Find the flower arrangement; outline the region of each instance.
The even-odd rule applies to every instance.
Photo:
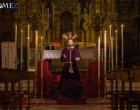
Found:
[[[83,89],[81,83],[77,81],[73,80],[69,80],[67,81],[66,81],[62,83],[61,94],[67,97],[73,97],[74,98],[79,97],[83,95]]]

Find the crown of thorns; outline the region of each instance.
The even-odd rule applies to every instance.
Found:
[[[75,39],[77,36],[78,38],[77,34],[72,35],[72,32],[67,32],[69,33],[64,33],[62,36],[63,38],[68,39]]]

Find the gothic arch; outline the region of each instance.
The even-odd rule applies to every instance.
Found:
[[[66,11],[62,13],[61,12],[60,19],[60,34],[63,35],[61,34],[67,32],[71,31],[72,33],[73,29],[73,16],[70,12]]]

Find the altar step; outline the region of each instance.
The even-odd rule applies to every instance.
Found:
[[[75,105],[80,104],[78,105],[82,104],[86,104],[86,102],[87,98],[83,96],[81,97],[75,98],[69,97],[59,96],[57,99],[57,104],[70,105]]]

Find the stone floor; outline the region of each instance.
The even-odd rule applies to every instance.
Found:
[[[56,103],[56,100],[46,99],[41,100],[39,99],[33,99],[30,101],[35,103],[36,101],[36,104],[32,105],[31,106],[30,110],[111,110],[110,105],[108,100],[102,99],[94,99],[90,98],[92,99],[87,99],[87,104],[79,105],[60,105]]]

